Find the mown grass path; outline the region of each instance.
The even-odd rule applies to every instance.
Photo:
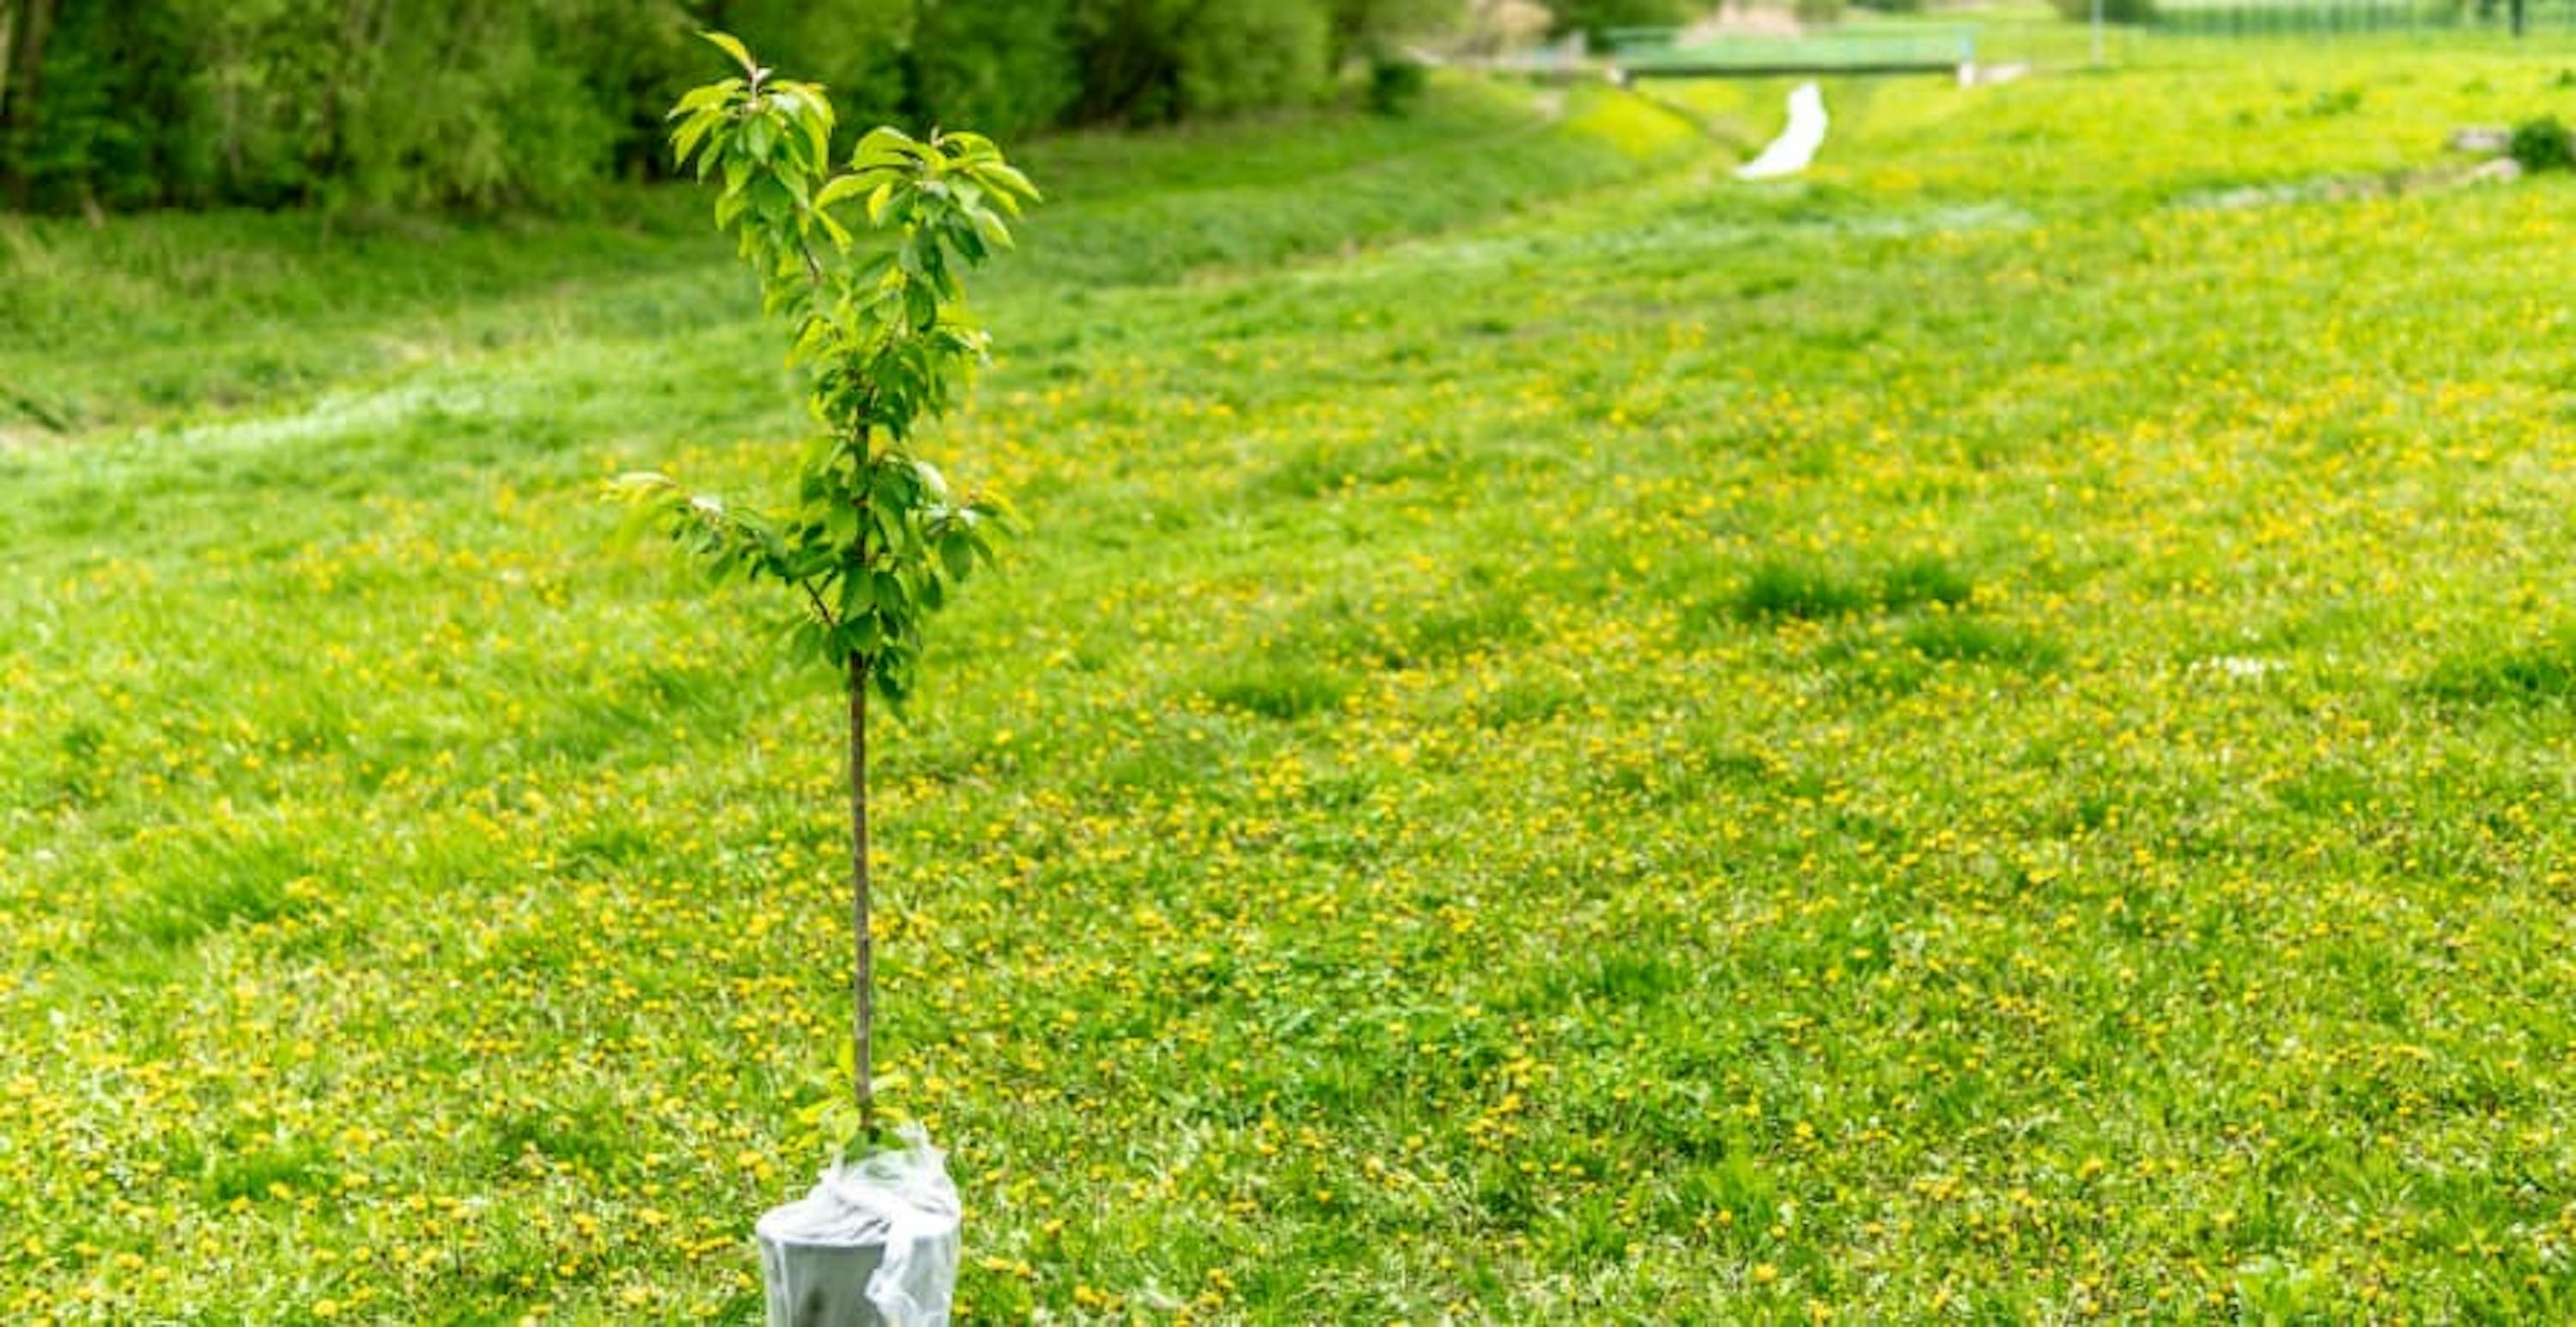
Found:
[[[959,611],[916,720],[883,733],[884,1043],[969,1194],[968,1316],[1276,1321],[2562,1318],[2576,1202],[2568,1088],[2576,659],[2563,184],[2217,209],[2211,191],[2424,164],[2449,124],[2568,109],[2545,58],[2401,52],[2035,79],[1994,89],[1833,85],[1836,133],[1806,184],[1726,186],[1670,117],[1605,98],[1544,126],[1510,97],[1456,101],[1415,125],[1055,145],[1064,206],[1030,230],[1032,269],[988,302],[1005,358],[955,432],[963,476],[1006,487],[1040,533]],[[838,1026],[833,702],[744,650],[657,549],[621,542],[595,482],[645,458],[747,485],[799,423],[757,328],[671,335],[737,293],[680,223],[387,238],[308,257],[264,221],[21,234],[7,370],[90,423],[72,438],[14,428],[0,471],[0,1313],[22,1321],[750,1320],[749,1218],[805,1182]],[[1779,90],[1723,87],[1698,109],[1757,142]]]

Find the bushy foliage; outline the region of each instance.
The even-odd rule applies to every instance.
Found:
[[[1393,56],[1398,39],[1456,25],[1466,10],[1464,0],[1326,0],[1324,11],[1328,29],[1327,67],[1338,70],[1354,59],[1382,60]]]
[[[965,312],[962,274],[1013,243],[1007,224],[1037,192],[989,139],[970,133],[935,134],[920,141],[888,125],[869,130],[841,169],[831,149],[837,115],[819,84],[773,79],[730,35],[710,37],[739,60],[744,76],[694,89],[679,102],[676,156],[722,186],[714,216],[761,279],[764,308],[793,328],[790,358],[810,379],[808,406],[825,431],[811,440],[796,482],[797,506],[766,514],[687,490],[656,472],[627,477],[620,489],[669,521],[676,538],[729,575],[774,581],[795,591],[794,637],[822,663],[896,702],[908,691],[924,621],[990,552],[1002,509],[978,495],[951,496],[946,481],[911,447],[918,427],[942,415],[985,354],[986,336]],[[863,213],[866,230],[886,232],[892,243],[861,244],[852,231]]]
[[[0,203],[44,210],[214,204],[493,207],[571,205],[599,178],[657,173],[661,112],[687,83],[690,33],[720,26],[763,48],[794,50],[859,122],[966,123],[1007,135],[1058,123],[1152,123],[1306,103],[1328,93],[1348,65],[1390,49],[1394,36],[1454,17],[1459,0],[718,0],[226,0],[0,0]]]
[[[215,6],[182,0],[104,0],[63,5],[48,31],[17,25],[0,156],[10,203],[41,208],[330,201],[394,204],[557,204],[646,148],[653,125],[636,100],[669,84],[689,16],[667,0],[564,0],[528,6],[461,6],[438,0],[248,0]]]
[[[2529,172],[2576,169],[2576,142],[2572,142],[2569,128],[2554,117],[2542,117],[2521,123],[2514,128],[2507,145],[2507,155]]]
[[[2106,22],[2128,25],[2143,25],[2153,20],[2156,13],[2155,0],[2101,0],[2102,16]],[[2089,22],[2093,15],[2094,0],[2051,0],[2061,16],[2072,21]]]
[[[1554,19],[1554,30],[1559,33],[1582,32],[1599,42],[1610,29],[1677,25],[1704,14],[1707,7],[1688,0],[1548,0],[1548,7]]]
[[[1324,88],[1325,48],[1330,30],[1318,5],[1268,0],[1070,0],[1067,28],[1075,50],[1080,90],[1073,117],[1086,122],[1153,123],[1310,99]]]
[[[1405,114],[1427,88],[1428,71],[1421,63],[1400,55],[1381,55],[1371,59],[1367,89],[1368,105],[1373,112],[1384,115]]]
[[[1072,104],[1078,87],[1072,49],[1063,22],[1064,0],[947,0],[922,10],[909,64],[909,111],[914,118],[946,124],[971,124],[995,133],[1013,134],[1056,122]]]

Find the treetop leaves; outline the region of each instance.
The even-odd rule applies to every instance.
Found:
[[[756,79],[764,72],[756,63],[743,44],[731,35],[715,31],[701,32],[701,37],[723,50]]]
[[[747,73],[683,93],[670,113],[675,159],[719,180],[713,215],[761,279],[764,309],[788,320],[791,361],[808,371],[808,405],[825,431],[801,451],[794,482],[795,503],[782,517],[690,492],[666,475],[644,470],[612,480],[611,490],[653,516],[717,578],[768,579],[790,589],[805,624],[792,637],[793,647],[845,675],[857,663],[879,695],[898,702],[912,687],[924,621],[976,567],[993,563],[992,534],[1009,529],[1000,501],[975,491],[960,497],[937,467],[909,450],[919,425],[943,414],[986,353],[987,338],[965,315],[963,272],[1014,243],[1001,214],[1016,216],[1039,192],[990,139],[974,133],[935,133],[922,139],[885,125],[861,135],[843,170],[833,171],[828,149],[835,114],[820,86],[771,78],[737,39],[705,33]],[[887,247],[854,252],[852,235],[830,209],[862,199],[869,226],[893,233]]]

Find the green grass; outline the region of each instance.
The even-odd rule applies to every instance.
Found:
[[[2570,372],[2560,276],[2576,185],[2436,188],[2446,128],[2569,112],[2554,58],[2474,45],[2440,53],[2264,50],[1984,87],[1829,83],[1836,134],[1806,181],[1737,187],[1719,143],[1767,137],[1781,87],[1683,88],[1711,135],[1623,97],[1450,91],[1427,118],[1032,145],[1054,207],[984,300],[1003,358],[940,440],[952,474],[1009,490],[1037,533],[943,623],[915,718],[877,734],[884,1045],[966,1192],[968,1321],[2564,1320],[2576,1234],[2576,986]],[[756,1321],[750,1219],[809,1182],[843,1020],[836,699],[736,638],[764,614],[618,533],[598,480],[645,463],[752,492],[801,421],[720,241],[657,197],[627,221],[310,236],[298,218],[130,218],[99,232],[9,222],[0,341],[0,381],[70,408],[71,432],[18,420],[0,456],[0,1316],[13,1321]]]

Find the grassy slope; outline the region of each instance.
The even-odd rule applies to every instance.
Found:
[[[1829,87],[1840,135],[1811,183],[1743,191],[1686,162],[1654,181],[1451,232],[1486,207],[1636,172],[1600,135],[1450,110],[1493,150],[1456,154],[1386,125],[1264,156],[1276,133],[1035,152],[1066,200],[989,302],[1008,353],[949,445],[1031,511],[1041,535],[952,618],[920,718],[882,739],[888,1040],[970,1195],[970,1317],[1715,1319],[1970,1314],[2565,1316],[2576,1165],[2568,1118],[2571,717],[2566,331],[2549,283],[2568,234],[2564,185],[2232,209],[2177,206],[2216,188],[2433,162],[2446,119],[2503,120],[2565,101],[2546,62],[2484,54],[2043,79],[1965,94],[1926,83]],[[419,289],[344,293],[329,258],[285,257],[250,333],[298,368],[294,404],[0,453],[0,934],[0,1311],[15,1317],[650,1319],[751,1313],[745,1220],[802,1182],[838,1019],[832,702],[728,639],[759,606],[708,602],[586,499],[596,475],[645,461],[748,487],[795,423],[786,387],[701,241],[653,229],[549,235],[570,257],[417,243]],[[0,344],[12,376],[55,370],[87,419],[160,419],[249,379],[202,339],[238,306],[164,300],[74,236],[46,235],[62,288],[96,284],[168,335],[85,326]],[[1333,252],[1348,218],[1396,246],[1227,274],[1205,265]],[[1761,89],[1694,93],[1697,114],[1761,123]],[[2183,95],[2215,120],[2110,113]],[[259,247],[218,224],[193,263]],[[408,358],[378,338],[443,329]],[[2361,77],[2357,107],[2305,113]]]

